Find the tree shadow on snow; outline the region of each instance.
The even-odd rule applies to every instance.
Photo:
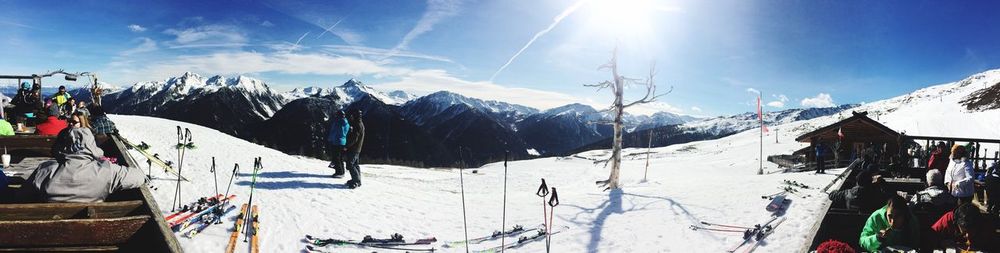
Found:
[[[684,206],[670,198],[626,193],[620,189],[615,189],[610,191],[607,200],[594,208],[588,208],[570,204],[565,205],[581,210],[569,221],[579,225],[585,225],[592,224],[590,231],[590,239],[587,246],[587,252],[598,252],[598,247],[601,240],[605,221],[613,214],[623,214],[627,212],[644,210],[655,204],[662,202],[668,202],[671,210],[676,215],[681,215],[693,222],[697,222],[697,220]],[[640,206],[638,206],[632,201],[637,198],[642,198],[657,199],[657,201],[653,201]],[[596,213],[599,209],[600,211],[594,221],[581,220],[581,215]],[[627,199],[632,205],[629,209],[623,209],[623,196],[627,196],[632,197]]]
[[[265,182],[257,181],[254,187],[258,189],[272,190],[293,189],[305,189],[309,188],[314,189],[350,189],[344,184],[318,183],[310,182],[306,182],[298,180],[292,180],[294,181]],[[245,186],[249,186],[253,183],[249,181],[242,181],[235,183],[238,185]]]
[[[331,178],[332,171],[331,169],[331,174],[316,174],[293,172],[286,171],[272,172],[261,172],[257,174],[257,177],[264,178]],[[239,173],[238,176],[241,177],[252,178],[253,174],[249,173]]]

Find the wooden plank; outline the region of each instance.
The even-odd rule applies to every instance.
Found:
[[[140,200],[134,200],[130,201],[105,202],[101,203],[49,203],[27,204],[8,204],[0,205],[0,221],[54,220],[62,219],[111,218],[116,218],[123,217],[130,214],[144,203]]]
[[[123,243],[130,239],[151,217],[147,215],[116,218],[92,219],[49,220],[35,221],[0,221],[0,243],[1,247],[65,246],[115,245]]]
[[[50,247],[28,248],[0,248],[0,252],[114,252],[119,251],[119,248],[115,246],[89,246],[87,247]]]

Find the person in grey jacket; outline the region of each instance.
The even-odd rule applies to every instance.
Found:
[[[350,188],[356,188],[361,186],[359,159],[365,136],[365,129],[360,110],[356,110],[351,112],[349,119],[350,126],[350,130],[347,136],[346,155],[345,155],[348,171],[351,176],[351,180],[348,181],[346,185]]]
[[[90,130],[85,128],[71,128],[62,131],[53,147],[52,152],[55,159],[42,163],[22,185],[22,192],[26,201],[63,202],[103,202],[105,198],[113,192],[141,187],[145,183],[146,177],[144,173],[137,168],[118,165],[102,159],[104,152],[98,147]]]

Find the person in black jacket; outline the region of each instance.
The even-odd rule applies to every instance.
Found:
[[[350,188],[356,188],[361,186],[360,170],[359,161],[359,156],[364,142],[365,134],[365,128],[362,119],[362,112],[359,110],[355,110],[351,112],[349,119],[350,129],[347,136],[346,154],[345,158],[347,164],[347,168],[351,178],[346,185]]]
[[[882,207],[887,200],[891,195],[884,190],[884,180],[874,172],[877,171],[874,164],[868,164],[866,168],[857,174],[856,180],[858,184],[851,188],[833,192],[829,194],[829,198],[833,203],[834,206],[841,206],[854,207],[858,208],[860,212],[866,213],[870,213]]]

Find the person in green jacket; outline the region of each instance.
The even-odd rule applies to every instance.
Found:
[[[13,128],[11,124],[6,120],[1,117],[0,118],[0,136],[11,136],[15,135],[14,129]]]
[[[917,219],[911,212],[905,199],[897,195],[893,195],[885,206],[872,213],[861,232],[859,244],[865,250],[871,252],[877,252],[890,246],[900,246],[915,249],[918,247],[919,234],[919,225]]]

